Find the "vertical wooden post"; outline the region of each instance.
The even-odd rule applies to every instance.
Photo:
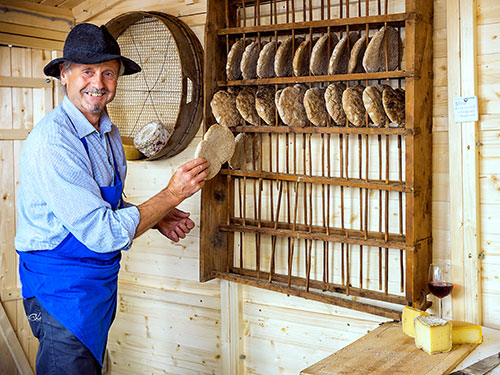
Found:
[[[233,248],[233,235],[220,231],[218,226],[225,223],[231,197],[227,197],[227,177],[220,174],[211,180],[207,181],[202,190],[201,206],[200,243],[200,281],[206,281],[212,279],[211,271],[226,271],[228,261],[227,250]],[[213,95],[217,90],[217,82],[225,79],[225,72],[220,70],[219,66],[225,66],[225,55],[226,47],[217,34],[218,29],[225,27],[225,1],[207,0],[207,13],[205,37],[205,51],[212,51],[211,54],[204,54],[204,122],[205,131],[215,122],[209,105]]]
[[[431,244],[432,222],[431,212],[432,198],[432,185],[431,181],[432,161],[430,150],[432,149],[432,87],[433,83],[432,50],[432,29],[433,1],[429,0],[406,1],[407,12],[410,16],[405,26],[407,48],[405,50],[406,70],[414,75],[405,81],[406,99],[406,128],[414,134],[405,138],[406,184],[412,187],[413,191],[406,194],[406,243],[415,245],[415,252],[407,253],[406,260],[406,294],[407,300],[417,305],[425,304],[425,292],[427,288],[427,271],[431,256]]]
[[[452,315],[454,319],[465,320],[481,324],[482,318],[480,247],[479,157],[478,152],[479,129],[474,122],[456,123],[454,118],[453,97],[476,95],[476,0],[447,0],[447,16],[448,38],[447,42],[448,60],[448,117],[450,184],[450,253],[452,269],[452,281],[457,286],[452,293]]]
[[[243,362],[240,358],[241,350],[241,332],[239,304],[239,292],[240,284],[231,282],[226,280],[220,280],[221,308],[221,331],[222,353],[222,358],[223,374],[238,375],[243,373]]]

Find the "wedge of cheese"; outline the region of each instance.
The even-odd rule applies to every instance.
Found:
[[[415,320],[415,345],[429,354],[440,353],[450,351],[452,347],[452,322],[430,315],[425,316],[418,316]]]
[[[471,323],[460,321],[451,321],[452,325],[452,344],[473,344],[482,342],[482,327]]]
[[[403,332],[407,335],[411,337],[415,337],[415,333],[414,322],[416,317],[421,316],[425,316],[429,313],[409,306],[405,306],[402,313],[402,324]]]

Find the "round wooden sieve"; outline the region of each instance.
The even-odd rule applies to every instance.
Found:
[[[120,77],[115,98],[107,107],[110,118],[119,129],[125,144],[129,144],[140,129],[150,122],[162,122],[167,128],[171,135],[165,147],[145,160],[150,160],[173,156],[185,149],[197,132],[202,120],[203,99],[202,82],[203,49],[197,37],[186,24],[173,16],[158,12],[130,12],[119,16],[109,21],[106,25],[111,34],[117,39],[122,55],[132,59],[141,66],[142,71],[133,75]]]

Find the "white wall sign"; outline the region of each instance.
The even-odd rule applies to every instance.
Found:
[[[454,114],[455,122],[474,122],[478,121],[478,103],[477,96],[471,96],[469,97],[458,97],[454,98]]]

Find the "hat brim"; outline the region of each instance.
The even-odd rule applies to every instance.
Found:
[[[109,55],[104,54],[92,59],[92,61],[88,60],[75,59],[62,57],[61,58],[57,58],[49,62],[44,68],[44,74],[51,77],[60,78],[60,64],[65,62],[69,62],[81,64],[97,64],[113,60],[119,60],[123,63],[124,69],[123,75],[129,75],[137,73],[141,71],[141,67],[136,63],[130,59],[119,55]]]

